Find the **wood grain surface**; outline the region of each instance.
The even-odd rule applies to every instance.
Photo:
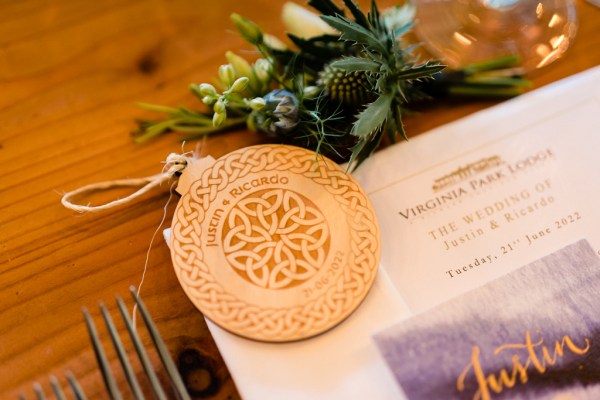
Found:
[[[234,11],[259,23],[267,32],[281,32],[280,3],[270,1],[116,0],[92,1],[68,0],[1,0],[0,11],[0,399],[16,398],[19,392],[32,399],[32,382],[37,381],[49,392],[49,374],[55,374],[64,385],[66,371],[73,371],[91,399],[106,397],[80,310],[86,305],[98,320],[98,301],[104,301],[115,316],[114,296],[120,294],[131,306],[127,287],[140,284],[149,244],[166,208],[168,226],[177,198],[166,205],[169,195],[166,186],[127,206],[108,212],[80,215],[61,207],[61,194],[92,182],[131,177],[140,177],[159,173],[168,154],[183,149],[179,135],[167,135],[143,145],[134,144],[129,134],[138,118],[151,118],[152,114],[134,107],[134,101],[195,107],[197,103],[187,89],[189,83],[211,82],[228,49],[243,51],[249,47],[234,33],[228,16]],[[141,293],[175,359],[179,361],[193,396],[198,398],[235,399],[240,397],[203,319],[181,289],[173,271],[168,249],[159,233],[152,247]],[[577,37],[564,58],[531,76],[536,88],[600,64],[600,9],[578,0],[580,23]],[[494,101],[450,101],[433,103],[405,121],[409,135],[415,135],[497,103]],[[211,137],[203,147],[216,158],[237,148],[266,141],[259,135],[244,130]],[[123,190],[88,198],[93,203],[123,195]],[[185,150],[194,150],[195,142],[185,144]],[[112,364],[117,365],[116,355],[108,353]],[[381,6],[394,4],[388,0],[379,2]]]

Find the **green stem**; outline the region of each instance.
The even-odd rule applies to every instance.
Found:
[[[468,84],[479,85],[502,86],[508,86],[531,87],[531,81],[521,78],[505,77],[483,76],[479,76],[475,75],[464,78],[464,83]]]
[[[185,136],[183,140],[191,140],[203,136],[217,133],[222,132],[236,128],[246,127],[246,117],[240,117],[238,118],[229,118],[218,128],[213,127],[204,129],[198,128],[194,133],[193,127],[186,127],[186,129],[175,129],[182,133],[191,133],[191,135]]]
[[[502,87],[484,86],[454,85],[448,88],[448,92],[450,95],[465,96],[490,97],[513,97],[523,93],[523,89],[520,87]]]
[[[484,71],[487,71],[517,65],[520,61],[520,57],[513,55],[508,55],[493,59],[471,64],[464,67],[465,68],[460,69],[467,74],[472,74]]]
[[[187,133],[192,133],[198,136],[206,135],[228,129],[236,125],[242,124],[246,121],[246,117],[228,118],[220,127],[216,128],[212,126],[212,122],[206,123],[206,119],[197,119],[197,120],[182,118],[171,119],[155,123],[145,129],[144,134],[138,136],[133,140],[137,143],[143,142],[164,132],[173,131]]]
[[[179,110],[175,108],[158,105],[151,104],[139,102],[136,102],[135,105],[140,108],[151,111],[160,112],[168,114],[176,114],[180,111]]]

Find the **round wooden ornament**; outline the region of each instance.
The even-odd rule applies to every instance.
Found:
[[[313,336],[332,328],[351,314],[366,296],[374,280],[378,266],[380,249],[379,226],[368,198],[356,181],[334,162],[305,149],[282,145],[261,145],[244,148],[225,155],[203,170],[180,200],[173,218],[171,240],[171,253],[175,271],[186,294],[201,312],[220,327],[239,335],[256,340],[279,342],[298,340]]]

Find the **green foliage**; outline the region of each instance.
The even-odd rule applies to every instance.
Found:
[[[387,48],[372,31],[354,22],[345,17],[337,15],[339,16],[323,16],[322,19],[334,28],[341,32],[340,40],[354,42],[357,44],[364,45],[383,54],[387,52]]]
[[[405,43],[404,37],[414,26],[415,8],[408,2],[381,13],[374,0],[367,14],[352,0],[343,0],[343,9],[330,0],[309,0],[308,4],[318,11],[322,20],[340,33],[307,38],[287,34],[294,48],[282,48],[274,45],[257,24],[235,13],[230,18],[243,38],[255,48],[262,57],[253,64],[231,52],[225,54],[229,63],[218,68],[217,88],[207,83],[190,85],[190,89],[202,102],[206,109],[197,111],[182,107],[175,108],[143,104],[139,107],[166,114],[164,121],[141,121],[136,132],[136,141],[143,141],[165,132],[174,131],[197,136],[243,127],[263,132],[275,140],[313,149],[338,161],[349,161],[349,168],[356,168],[379,146],[384,138],[393,143],[397,137],[407,138],[402,119],[410,103],[432,96],[455,95],[514,95],[520,93],[529,82],[510,72],[516,60],[512,57],[476,64],[457,71],[447,71],[443,65],[434,61],[418,62],[412,53],[416,46]],[[500,68],[502,76],[495,74]]]
[[[344,15],[344,11],[338,7],[330,0],[309,0],[308,5],[314,8],[318,11],[323,15]]]
[[[420,90],[412,83],[430,79],[436,73],[440,72],[445,66],[432,62],[416,65],[412,61],[410,50],[401,48],[399,38],[410,30],[412,23],[405,23],[400,26],[388,26],[374,2],[367,16],[350,0],[346,0],[346,5],[355,19],[354,21],[342,15],[326,15],[321,18],[340,32],[340,40],[352,43],[355,56],[344,57],[332,62],[331,66],[348,72],[357,71],[365,71],[369,73],[373,84],[371,91],[377,98],[355,115],[355,120],[349,133],[357,138],[350,159],[350,166],[356,167],[378,147],[386,130],[391,141],[395,140],[396,134],[405,135],[402,119],[402,104],[407,103],[412,96],[411,92]]]
[[[330,64],[332,67],[344,70],[349,72],[358,71],[363,71],[377,73],[381,71],[382,64],[378,61],[360,57],[344,57],[344,58],[337,60]]]
[[[365,109],[358,114],[357,119],[352,128],[351,134],[358,137],[358,141],[352,150],[352,155],[350,161],[350,166],[355,162],[359,165],[375,148],[374,144],[379,142],[384,124],[390,112],[393,99],[392,93],[384,93],[378,97],[375,101],[367,105]]]

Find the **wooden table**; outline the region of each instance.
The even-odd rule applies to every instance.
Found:
[[[210,81],[224,60],[226,49],[240,50],[248,47],[233,31],[228,15],[235,11],[259,23],[267,32],[281,32],[280,9],[269,0],[200,2],[188,0],[120,1],[49,1],[0,1],[0,302],[0,399],[11,399],[21,393],[33,398],[32,381],[39,381],[49,394],[48,374],[55,374],[64,385],[66,370],[74,371],[90,398],[98,398],[104,390],[81,315],[81,306],[87,306],[99,322],[98,301],[103,300],[116,317],[115,294],[123,296],[131,306],[127,287],[140,284],[149,243],[160,222],[169,194],[166,186],[129,205],[103,213],[79,215],[62,207],[60,194],[92,182],[128,177],[142,177],[160,172],[166,155],[183,149],[178,135],[167,135],[143,145],[133,144],[129,134],[138,119],[153,115],[134,106],[135,101],[169,105],[198,105],[187,89],[188,83]],[[168,248],[159,234],[151,249],[142,294],[175,359],[184,354],[188,382],[198,397],[230,399],[240,398],[202,317],[185,296],[172,269]],[[578,0],[580,27],[574,44],[565,57],[532,77],[536,88],[600,64],[600,9]],[[434,103],[419,115],[406,119],[407,129],[412,136],[492,105],[495,101],[455,102]],[[241,147],[263,141],[261,136],[244,130],[208,138],[205,149],[215,157]],[[176,203],[172,200],[167,209],[167,226]],[[97,202],[123,193],[119,192],[93,198]],[[184,150],[194,150],[196,143],[187,143]],[[381,7],[393,2],[381,1]]]

